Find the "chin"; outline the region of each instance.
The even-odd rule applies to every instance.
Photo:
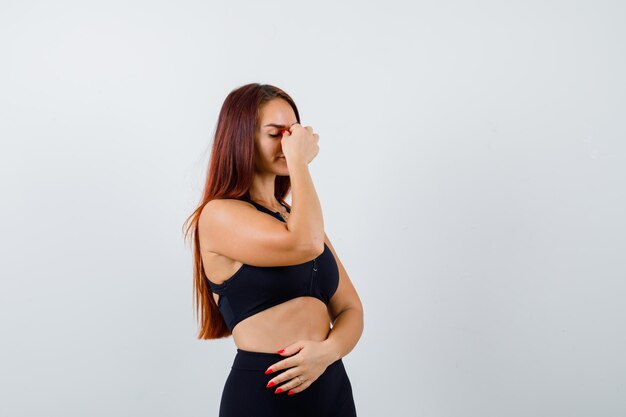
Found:
[[[288,176],[289,174],[289,170],[286,168],[282,169],[277,169],[275,172],[276,175],[281,176]]]

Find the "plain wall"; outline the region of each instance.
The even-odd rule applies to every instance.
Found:
[[[283,87],[297,101],[303,122],[320,134],[320,153],[309,166],[323,207],[326,230],[364,304],[365,330],[356,348],[343,359],[352,383],[359,416],[489,417],[626,416],[626,263],[626,160],[625,5],[617,1],[248,2],[128,1],[0,1],[0,191],[2,196],[0,250],[0,415],[62,417],[217,416],[221,392],[236,350],[232,338],[200,342],[193,313],[191,249],[182,239],[182,224],[199,202],[219,110],[228,92],[251,81]]]

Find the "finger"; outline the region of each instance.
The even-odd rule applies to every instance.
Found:
[[[288,370],[278,375],[271,379],[267,383],[266,388],[275,387],[273,386],[279,385],[286,381],[290,380],[297,377],[299,375],[306,381],[308,377],[302,376],[307,374],[307,369],[301,366],[295,368],[291,368]]]
[[[267,368],[267,370],[263,373],[267,374],[271,374],[284,369],[288,369],[294,367],[298,365],[299,364],[295,362],[295,360],[290,357],[276,363]]]
[[[309,387],[312,383],[312,381],[305,381],[304,383],[294,388],[289,390],[287,395],[291,395],[299,393],[303,391]]]
[[[298,340],[292,344],[276,352],[284,356],[291,356],[297,353],[303,348],[304,348],[304,341],[302,340]]]
[[[299,385],[303,385],[306,381],[305,379],[304,382],[300,382],[300,380],[297,376],[292,378],[287,382],[279,387],[275,389],[275,393],[278,394],[282,392],[286,392],[299,386]]]
[[[303,373],[303,371],[297,368],[295,368],[284,372],[268,381],[266,388],[274,387],[283,383],[291,380],[297,376]]]

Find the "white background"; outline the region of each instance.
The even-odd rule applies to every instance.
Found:
[[[618,416],[626,415],[626,263],[626,164],[625,3],[618,1],[259,2],[157,1],[0,1],[1,270],[0,293],[0,415],[62,417],[217,416],[221,392],[236,350],[232,338],[200,342],[192,306],[191,248],[182,239],[182,224],[199,201],[219,109],[229,91],[251,81],[283,87],[296,101],[304,123],[320,133],[320,152],[310,167],[323,207],[326,230],[364,303],[365,330],[356,348],[343,359],[352,383],[359,416],[491,417]]]

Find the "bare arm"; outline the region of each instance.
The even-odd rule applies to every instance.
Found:
[[[292,192],[292,205],[290,214],[287,224],[288,229],[294,233],[307,236],[315,248],[318,248],[318,254],[324,251],[324,226],[321,205],[318,197],[306,162],[294,161],[288,160],[290,177]]]
[[[363,307],[360,299],[346,271],[328,237],[325,234],[325,241],[333,254],[337,263],[339,271],[339,284],[337,290],[329,302],[328,309],[331,322],[333,326],[326,340],[323,342],[327,348],[331,363],[347,355],[356,345],[362,334],[364,327],[364,322]]]
[[[296,158],[288,161],[290,172],[293,200],[288,221],[285,223],[259,212],[252,204],[232,199],[216,199],[207,203],[200,216],[199,225],[202,234],[207,239],[202,241],[204,250],[208,250],[250,265],[267,266],[294,265],[309,261],[324,251],[324,236],[321,206],[309,172],[307,163]]]
[[[340,359],[353,350],[361,336],[364,326],[363,315],[363,311],[354,308],[350,308],[341,312],[337,317],[327,339],[322,342],[327,348],[332,362]]]

